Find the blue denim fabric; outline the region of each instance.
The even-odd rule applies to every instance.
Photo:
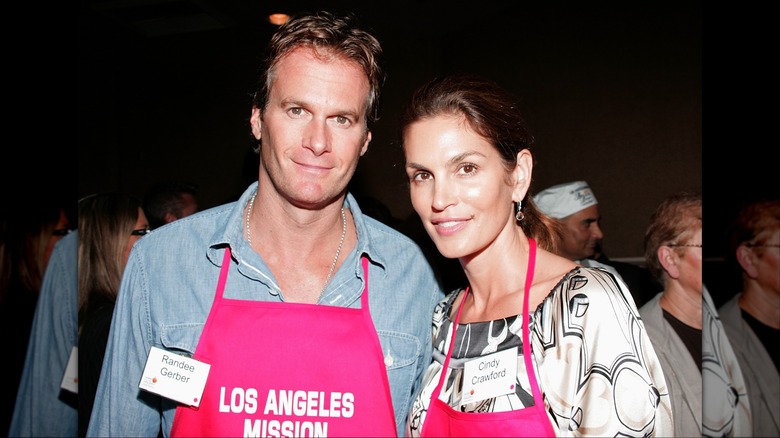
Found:
[[[206,210],[178,220],[155,230],[137,242],[133,248],[123,277],[88,433],[89,436],[156,436],[159,430],[169,436],[177,403],[138,389],[149,350],[153,346],[186,355],[193,355],[214,298],[225,245],[230,245],[233,258],[225,289],[225,297],[248,300],[283,301],[280,290],[269,268],[243,237],[243,209],[258,186],[255,182],[242,195],[238,201]],[[344,206],[352,211],[357,231],[358,244],[336,273],[320,301],[324,304],[358,308],[364,280],[359,256],[365,254],[370,259],[369,276],[369,306],[385,357],[399,437],[403,435],[406,419],[423,374],[431,359],[431,317],[435,305],[443,295],[432,268],[417,245],[410,239],[380,222],[362,214],[353,196],[348,194]],[[246,333],[247,337],[282,334],[285,327],[279,327],[279,333]],[[317,328],[312,326],[311,337],[317,337]],[[301,361],[307,360],[305,351],[301,351]]]
[[[8,436],[17,437],[75,437],[78,432],[78,415],[77,406],[67,404],[59,399],[61,383],[72,347],[77,343],[78,320],[77,307],[77,232],[73,232],[63,238],[55,245],[45,272],[36,308],[24,365]]]

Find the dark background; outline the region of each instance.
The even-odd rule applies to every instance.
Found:
[[[608,3],[590,2],[468,2],[403,0],[384,4],[362,1],[276,2],[290,13],[321,8],[356,11],[365,26],[373,29],[385,48],[388,77],[381,99],[381,121],[373,127],[374,138],[357,171],[352,190],[381,200],[399,220],[412,215],[396,131],[398,110],[414,87],[435,75],[451,71],[470,71],[490,76],[514,92],[537,139],[534,191],[562,182],[583,179],[589,182],[601,204],[606,252],[613,257],[641,257],[642,237],[651,210],[664,196],[676,190],[702,190],[701,5],[697,2]],[[89,2],[82,6],[79,76],[79,195],[115,188],[140,195],[156,180],[168,178],[191,180],[200,186],[204,207],[234,200],[257,175],[256,155],[252,155],[248,121],[259,58],[274,27],[263,20],[273,2],[179,0],[147,4],[143,7],[119,7],[117,2]]]
[[[742,102],[767,74],[752,67],[766,62],[747,54],[755,46],[739,44],[761,29],[741,22],[740,10],[719,11],[708,30],[711,64],[707,112],[703,110],[703,14],[702,1],[578,2],[472,2],[425,0],[403,0],[383,3],[363,1],[243,1],[239,0],[93,1],[80,2],[78,77],[78,196],[105,190],[121,190],[139,196],[156,181],[172,178],[195,182],[200,188],[203,208],[234,200],[257,175],[257,156],[252,153],[248,122],[259,59],[274,27],[263,18],[276,9],[291,13],[321,9],[355,12],[384,45],[388,78],[381,97],[381,120],[372,127],[374,138],[356,173],[351,191],[381,201],[399,221],[412,217],[396,130],[398,110],[413,88],[435,75],[452,71],[469,71],[493,78],[515,93],[536,138],[533,192],[564,181],[588,180],[600,204],[605,252],[612,258],[641,262],[643,234],[651,212],[662,198],[678,190],[702,191],[705,198],[705,280],[715,297],[720,289],[732,290],[719,263],[723,256],[723,229],[742,199],[770,191],[776,166],[761,158],[760,129],[742,127],[759,112]],[[703,153],[703,138],[708,139],[707,161]]]

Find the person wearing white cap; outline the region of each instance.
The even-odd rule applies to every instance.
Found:
[[[600,218],[597,199],[586,181],[574,181],[553,186],[541,191],[534,196],[534,201],[541,211],[551,217],[559,220],[566,230],[562,237],[557,254],[577,262],[587,259],[593,259],[597,248],[604,236],[599,224]]]
[[[556,250],[558,254],[584,266],[603,268],[621,278],[628,286],[637,307],[637,309],[663,289],[660,285],[648,270],[637,265],[609,260],[601,251],[601,245],[604,235],[600,225],[601,218],[598,207],[598,202],[593,191],[586,181],[579,180],[555,185],[538,192],[534,197],[534,201],[542,212],[558,221],[562,225],[559,245]]]

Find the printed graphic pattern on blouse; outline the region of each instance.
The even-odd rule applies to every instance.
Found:
[[[608,272],[597,268],[578,267],[567,273],[531,315],[531,343],[537,377],[554,430],[558,436],[671,436],[673,432],[671,404],[660,363],[646,333],[638,311],[627,287]],[[493,321],[459,324],[450,362],[451,373],[441,393],[449,405],[464,412],[504,412],[534,405],[522,354],[522,309],[518,307],[516,316]],[[514,393],[461,406],[463,367],[465,361],[518,346],[517,386]],[[453,291],[438,304],[433,315],[434,360],[424,374],[422,391],[414,401],[406,432],[408,436],[419,436],[432,392],[437,385],[446,353],[445,344],[452,322],[449,317],[454,299],[459,291]]]

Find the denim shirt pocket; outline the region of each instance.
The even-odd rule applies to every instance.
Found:
[[[179,324],[162,325],[161,330],[161,339],[162,345],[165,350],[177,353],[187,357],[193,357],[201,334],[206,323],[181,323]]]
[[[418,358],[421,352],[421,346],[419,340],[414,336],[401,332],[382,330],[377,330],[382,350],[385,366],[392,393],[393,403],[398,413],[398,407],[407,406],[411,400],[416,374]]]

